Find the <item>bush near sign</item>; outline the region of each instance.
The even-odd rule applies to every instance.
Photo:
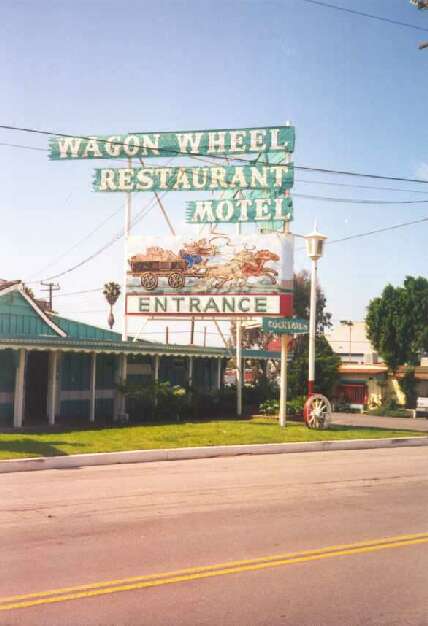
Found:
[[[309,331],[309,323],[307,320],[296,318],[279,318],[275,319],[267,317],[269,318],[263,318],[263,325],[262,327],[263,331],[276,334],[288,334],[292,335],[297,334],[307,334]]]

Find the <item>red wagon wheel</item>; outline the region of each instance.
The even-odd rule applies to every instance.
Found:
[[[184,287],[185,283],[185,278],[183,274],[178,272],[172,272],[168,277],[168,284],[171,288],[175,288],[175,289]]]
[[[330,420],[332,410],[329,400],[321,394],[314,394],[308,398],[304,406],[304,416],[306,424],[309,428],[316,429],[326,429]]]
[[[155,289],[158,285],[158,276],[155,274],[151,272],[145,272],[141,277],[141,284],[146,290],[150,291]]]

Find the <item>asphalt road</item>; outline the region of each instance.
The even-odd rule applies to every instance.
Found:
[[[0,626],[32,626],[285,625],[313,626],[428,625],[428,453],[426,447],[197,460],[0,475]]]
[[[403,430],[412,430],[424,432],[428,432],[428,419],[421,417],[415,419],[411,418],[399,418],[367,415],[355,413],[356,414],[346,413],[333,413],[331,420],[333,424],[346,425],[361,427],[368,427]]]

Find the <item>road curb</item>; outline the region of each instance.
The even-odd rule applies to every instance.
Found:
[[[139,450],[107,453],[83,454],[68,456],[38,457],[0,461],[0,473],[6,473],[56,469],[78,468],[80,467],[165,461],[237,456],[244,455],[281,454],[308,452],[318,452],[342,450],[361,450],[368,449],[428,446],[428,436],[423,437],[409,437],[374,439],[367,439],[290,443],[281,443],[246,445],[237,445],[181,448],[150,450]]]

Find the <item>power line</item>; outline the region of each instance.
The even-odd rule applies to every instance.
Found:
[[[428,191],[416,190],[417,189],[400,188],[365,185],[359,185],[348,183],[343,183],[328,181],[311,180],[299,178],[295,178],[295,183],[299,183],[317,185],[322,185],[343,187],[361,189],[376,190],[398,192],[405,192],[417,194],[423,194],[428,195]],[[36,147],[20,144],[13,144],[5,142],[0,142],[0,146],[11,147],[38,151],[49,152],[47,148]],[[123,158],[113,157],[110,159],[123,161]],[[296,170],[300,166],[295,166]]]
[[[374,235],[380,233],[386,232],[417,224],[421,223],[428,222],[428,217],[423,217],[423,218],[406,222],[401,223],[394,225],[360,233],[333,240],[327,240],[325,245],[330,245],[332,244],[350,240]],[[79,292],[71,292],[59,294],[63,296],[70,295],[76,295],[82,293],[86,293],[98,291],[101,291],[101,288],[93,288],[95,289],[86,290]],[[297,248],[296,251],[303,251],[306,249],[303,247],[301,248]]]
[[[82,260],[73,266],[57,274],[44,278],[45,281],[58,278],[70,273],[88,263],[117,242],[124,236],[124,229],[119,230],[115,236],[95,252]],[[141,210],[134,218],[131,224],[131,228],[137,224],[153,207],[157,199],[153,198],[148,205]],[[40,281],[31,281],[35,283]],[[163,196],[168,192],[164,192]]]
[[[399,229],[405,227],[426,222],[428,222],[428,216],[419,219],[405,222],[377,229],[343,237],[338,239],[328,240],[325,243],[325,245],[329,245],[337,243],[365,237],[370,236],[381,233]],[[303,251],[306,249],[303,247],[295,249],[297,251]]]
[[[428,179],[411,178],[403,177],[396,177],[372,174],[352,171],[340,170],[334,170],[323,168],[319,168],[308,166],[298,166],[294,165],[295,169],[314,172],[322,173],[339,175],[343,175],[355,177],[367,178],[377,180],[385,180],[403,182],[419,183],[424,184],[428,184]]]
[[[15,148],[32,150],[37,151],[42,151],[47,152],[50,151],[46,148],[36,147],[25,145],[19,144],[15,144],[4,142],[0,142],[0,146],[7,147],[11,147]]]
[[[416,183],[421,184],[428,184],[428,179],[424,179],[403,177],[397,177],[345,170],[336,170],[325,168],[319,168],[311,166],[302,166],[294,165],[294,169],[298,170],[346,176],[367,178],[377,180],[385,180]],[[48,136],[54,136],[67,138],[71,137],[84,140],[89,142],[89,137],[60,133],[51,131],[12,126],[10,125],[0,125],[0,129],[37,134]],[[214,155],[209,155],[212,159],[231,160],[249,164],[254,163],[257,159],[250,160],[230,155],[226,156]],[[176,156],[185,156],[191,158],[206,156],[199,153],[193,153],[191,154],[177,150],[176,151],[168,149],[168,153],[173,151]],[[121,146],[126,145],[122,142],[110,142],[106,139],[98,138],[98,141]],[[162,153],[162,147],[158,150]]]
[[[427,195],[428,191],[417,190],[411,189],[406,188],[406,189],[401,188],[372,186],[373,185],[360,185],[349,183],[342,183],[330,181],[322,181],[303,179],[299,178],[295,178],[295,183],[300,183],[316,185],[322,185],[342,187],[351,188],[373,190],[389,191],[398,192],[404,192],[418,194],[422,194]]]
[[[367,185],[357,185],[349,183],[343,183],[328,181],[309,180],[300,178],[295,178],[295,183],[299,183],[317,185],[322,185],[344,187],[351,188],[386,191],[399,192],[405,192],[419,194],[428,194],[428,191],[417,190],[415,189],[373,186]],[[36,147],[20,144],[12,144],[4,142],[0,142],[0,146],[19,148],[39,151],[50,152],[47,148]],[[112,157],[112,160],[118,160],[123,161],[123,158],[118,158]],[[300,166],[295,166],[296,170]]]
[[[386,200],[359,199],[347,198],[342,198],[325,196],[302,194],[296,193],[292,193],[292,197],[298,197],[306,199],[311,199],[319,201],[331,202],[336,203],[356,204],[379,205],[387,205],[396,204],[400,205],[402,204],[406,205],[413,204],[424,204],[428,203],[428,200]]]
[[[357,234],[329,241],[327,239],[326,244],[332,244],[341,242],[373,235],[379,233],[386,232],[421,223],[428,222],[428,217],[424,217],[419,219],[401,223],[387,227],[376,229],[362,233]]]
[[[318,0],[302,0],[302,1],[310,4],[319,6],[359,16],[400,26],[420,31],[428,32],[428,29],[417,25],[408,23],[377,15],[372,14],[341,6],[325,2]]]
[[[37,271],[36,275],[45,271],[45,270],[53,265],[66,256],[89,238],[98,231],[111,219],[123,208],[121,206],[106,218],[97,226],[91,231],[60,255],[51,261],[41,269]]]
[[[100,286],[99,288],[95,288],[77,291],[72,292],[68,292],[62,293],[57,295],[57,297],[64,297],[78,295],[84,294],[97,292],[101,292],[102,288]]]

